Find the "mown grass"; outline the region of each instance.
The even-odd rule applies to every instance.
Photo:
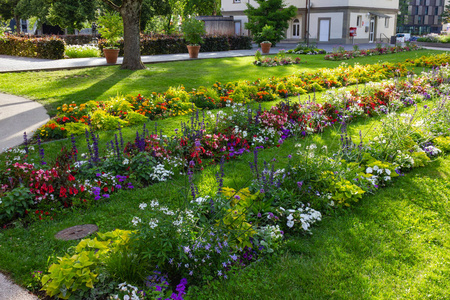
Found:
[[[217,281],[208,286],[201,287],[202,295],[195,294],[192,299],[420,299],[445,299],[450,278],[449,257],[449,234],[450,157],[447,156],[396,180],[392,185],[372,196],[367,196],[352,208],[330,212],[314,230],[312,236],[292,236],[281,253],[263,260],[230,277],[229,281]],[[18,221],[15,228],[0,231],[0,269],[8,273],[19,283],[26,286],[31,270],[45,270],[49,255],[62,255],[67,248],[78,243],[55,240],[54,233],[71,226],[90,223],[97,224],[102,232],[116,229],[132,229],[130,220],[138,210],[139,203],[156,198],[174,207],[184,200],[188,192],[185,176],[177,175],[173,181],[131,191],[122,191],[113,195],[109,201],[98,204],[88,209],[68,209],[61,212],[53,222],[38,222],[24,228]],[[289,139],[281,147],[264,150],[260,155],[260,161],[276,159],[275,165],[284,166],[296,143],[326,145],[332,150],[336,148],[340,129],[335,128],[305,139]],[[252,176],[247,163],[253,159],[252,154],[247,154],[225,165],[225,185],[235,188],[245,187]],[[203,193],[215,189],[215,175],[219,166],[209,166],[201,173],[195,175],[195,181]],[[364,131],[379,123],[378,118],[358,121],[350,126],[349,131],[357,139],[359,129]],[[158,121],[158,127],[169,133],[178,127],[181,120],[187,120],[187,116]],[[62,145],[70,145],[68,140],[44,144],[48,156],[56,155]],[[124,131],[126,140],[132,140],[135,128]],[[99,134],[103,142],[112,137],[110,132]],[[85,143],[81,136],[77,141],[82,152]],[[103,75],[96,68],[82,71],[97,72],[98,77]],[[74,84],[71,91],[75,94],[81,91]],[[54,73],[25,73],[40,74],[45,77]],[[278,68],[258,69],[269,72]],[[151,122],[148,127],[153,128],[155,122]],[[0,90],[4,84],[0,82]]]
[[[253,80],[275,76],[289,75],[301,70],[313,70],[326,67],[331,68],[339,66],[342,62],[323,60],[324,55],[308,56],[304,54],[301,58],[304,64],[270,68],[263,68],[252,65],[253,57],[245,57],[173,62],[147,65],[148,69],[139,71],[121,70],[119,66],[103,67],[45,72],[0,73],[0,91],[33,99],[38,101],[44,105],[51,115],[55,115],[57,107],[65,103],[75,103],[80,104],[90,100],[106,100],[119,94],[148,95],[152,92],[164,92],[171,86],[184,85],[188,90],[202,86],[208,87],[219,81],[223,83],[242,80]],[[424,55],[441,53],[443,51],[421,50],[419,51],[409,52],[353,59],[345,62],[351,64],[372,64],[380,61],[401,62],[408,58],[414,58]],[[414,72],[420,72],[423,68],[415,68]]]

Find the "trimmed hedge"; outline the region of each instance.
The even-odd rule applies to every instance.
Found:
[[[180,36],[159,36],[155,37],[145,36],[141,36],[141,41],[140,45],[141,49],[141,55],[175,54],[184,53],[188,53],[185,40]],[[202,42],[200,52],[213,52],[234,50],[251,49],[251,38],[246,36],[205,36],[203,44]],[[107,40],[101,39],[98,44],[100,50],[103,56],[103,48]],[[118,46],[120,50],[119,56],[123,56],[123,51],[124,45],[122,39]]]
[[[38,58],[53,59],[60,59],[64,58],[65,44],[63,40],[55,37],[33,38],[14,36],[5,36],[0,38],[0,54],[7,55],[17,56]]]

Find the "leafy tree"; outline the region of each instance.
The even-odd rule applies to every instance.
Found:
[[[410,0],[400,0],[399,3],[399,9],[400,13],[401,14],[397,15],[397,27],[403,29],[399,29],[403,31],[404,31],[403,27],[406,25],[406,19],[408,15],[408,6],[410,2]]]
[[[220,15],[221,1],[217,0],[186,0],[184,15],[193,15],[193,14],[206,16],[215,15],[213,16]]]
[[[20,23],[20,16],[17,7],[20,0],[0,0],[0,15],[3,20],[15,19],[16,23],[16,27],[17,33],[20,33],[21,28]]]
[[[441,16],[443,24],[444,23],[450,23],[450,4],[446,4],[448,5],[445,5],[444,10]]]
[[[269,41],[274,45],[282,39],[285,38],[285,30],[289,27],[288,22],[291,19],[296,15],[297,8],[292,5],[288,7],[284,6],[283,0],[256,0],[260,7],[253,7],[251,4],[247,3],[247,8],[244,12],[248,17],[249,21],[245,24],[245,28],[250,30],[257,41],[262,31],[263,27],[266,25],[272,26],[276,32],[276,38]]]
[[[79,29],[83,28],[83,22],[92,22],[95,18],[95,11],[97,7],[98,2],[91,0],[58,0],[52,2],[46,17],[49,22],[53,25],[57,25],[62,28]]]
[[[172,9],[170,0],[144,0],[142,6],[141,12],[140,27],[141,31],[144,31],[151,19],[156,16],[167,16],[172,14]]]

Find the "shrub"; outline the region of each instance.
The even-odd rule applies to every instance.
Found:
[[[186,42],[181,36],[165,36],[151,37],[142,35],[140,43],[141,51],[141,55],[151,55],[170,54],[187,53]],[[222,51],[246,49],[251,49],[251,38],[244,36],[204,36],[201,45],[201,52]],[[123,51],[124,47],[123,40],[121,40],[116,44],[120,50],[118,55],[123,56]],[[101,52],[106,45],[106,40],[100,39],[98,43],[98,46]]]
[[[16,56],[31,57],[49,59],[60,59],[64,58],[64,51],[65,45],[63,40],[55,37],[34,38],[30,38],[14,36],[0,37],[0,54]]]

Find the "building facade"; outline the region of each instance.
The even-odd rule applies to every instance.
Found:
[[[289,21],[289,27],[286,33],[287,40],[300,42],[308,40],[312,42],[346,43],[389,42],[391,36],[395,35],[396,27],[396,19],[398,12],[399,4],[399,0],[285,0],[286,6],[293,5],[297,7],[297,14],[293,19]],[[247,7],[247,2],[256,8],[257,4],[255,0],[222,0],[222,14],[225,16],[233,16],[235,24],[235,34],[249,35],[250,33],[245,28],[245,23],[249,21],[244,12]],[[355,30],[356,36],[350,38],[350,27]]]
[[[407,11],[405,11],[406,15],[404,18],[404,24],[397,30],[400,32],[408,32],[416,35],[420,35],[432,33],[439,33],[443,30],[447,30],[447,28],[443,28],[442,20],[441,16],[444,10],[445,5],[450,1],[446,0],[400,0],[407,2]]]

